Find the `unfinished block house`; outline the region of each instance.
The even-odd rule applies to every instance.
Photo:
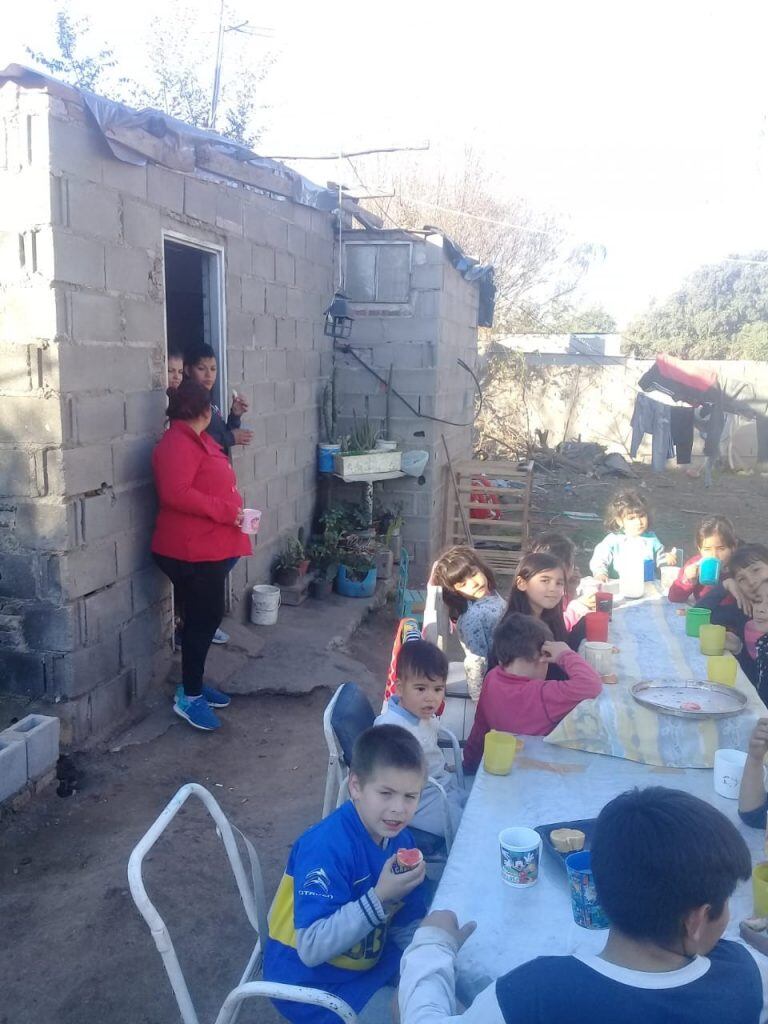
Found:
[[[251,403],[243,425],[255,433],[252,445],[233,449],[233,462],[246,504],[264,511],[255,553],[232,572],[232,612],[244,616],[249,585],[268,581],[271,562],[283,537],[311,524],[316,500],[316,445],[320,438],[319,400],[335,359],[339,361],[342,413],[358,408],[378,417],[383,394],[377,377],[324,334],[325,312],[337,287],[339,228],[353,223],[354,204],[308,182],[286,167],[152,112],[136,113],[14,65],[0,73],[0,689],[56,709],[69,745],[109,731],[166,671],[171,655],[172,613],[168,583],[151,562],[149,546],[155,510],[149,455],[164,426],[167,344],[206,340],[219,355],[218,400],[224,408],[234,388]],[[455,361],[475,367],[480,282],[443,237],[378,231],[374,219],[360,213],[367,228],[342,233],[355,325],[348,344],[378,374],[394,365],[392,405],[395,430],[406,447],[428,449],[431,457],[422,483],[401,479],[388,484],[407,515],[404,537],[422,577],[441,538],[443,477],[442,432],[456,457],[470,454],[474,381]],[[396,281],[382,272],[384,247],[390,246]],[[454,426],[420,418],[424,413],[450,421]]]

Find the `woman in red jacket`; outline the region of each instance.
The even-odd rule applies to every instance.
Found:
[[[154,560],[179,592],[185,607],[185,624],[182,639],[182,687],[175,697],[174,711],[196,728],[211,731],[221,726],[211,707],[225,707],[231,702],[228,696],[202,683],[207,652],[224,613],[225,576],[235,559],[252,553],[250,539],[241,532],[243,502],[237,490],[234,470],[219,446],[205,431],[211,419],[210,393],[201,385],[188,380],[169,392],[168,418],[171,424],[153,451],[152,464],[159,506],[151,547]]]

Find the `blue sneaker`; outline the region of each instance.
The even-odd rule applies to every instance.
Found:
[[[203,696],[191,698],[183,696],[176,698],[173,707],[174,712],[184,719],[195,728],[206,731],[213,731],[220,727],[220,722],[209,706]]]
[[[202,691],[202,695],[210,707],[219,708],[227,708],[231,703],[231,698],[222,692],[211,686],[203,684]],[[184,692],[183,687],[180,683],[176,689],[175,699],[178,702],[184,698]]]
[[[231,698],[222,692],[211,686],[204,684],[202,688],[202,695],[205,699],[210,707],[217,708],[227,708],[231,703]]]

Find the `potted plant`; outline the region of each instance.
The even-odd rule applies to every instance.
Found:
[[[397,441],[391,438],[391,421],[390,408],[392,377],[394,366],[391,363],[389,371],[386,390],[386,408],[384,426],[383,432],[377,438],[375,442],[375,450],[379,451],[392,452],[396,451],[398,447]]]
[[[346,481],[353,481],[361,477],[400,472],[401,453],[397,451],[374,451],[379,432],[370,421],[367,416],[359,419],[353,409],[353,427],[342,448],[342,452],[334,457],[334,471]]]
[[[325,537],[308,546],[307,552],[316,575],[315,579],[309,584],[310,594],[313,598],[322,599],[330,595],[333,587],[333,582],[338,570],[340,555],[338,544],[332,537]]]
[[[377,552],[374,542],[349,536],[345,541],[340,552],[340,563],[337,570],[336,587],[338,593],[350,597],[370,597],[375,591],[377,574],[376,565]]]
[[[309,562],[306,557],[303,544],[298,538],[290,538],[279,553],[273,564],[273,579],[279,586],[292,586],[296,584],[301,576],[306,572]]]
[[[322,414],[324,434],[324,441],[317,445],[317,466],[320,473],[334,473],[334,456],[341,452],[341,445],[337,430],[338,409],[336,387],[336,368],[334,364],[330,379],[326,384],[323,390],[322,401]]]
[[[376,532],[383,544],[389,547],[392,552],[394,562],[399,563],[401,552],[401,530],[403,523],[402,503],[397,503],[394,507],[381,510],[376,518]]]

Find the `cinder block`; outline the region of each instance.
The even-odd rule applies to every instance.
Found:
[[[109,241],[117,241],[120,231],[119,202],[115,193],[95,184],[69,178],[66,182],[68,217],[68,225],[78,234],[92,236]]]
[[[72,339],[81,342],[102,342],[119,340],[121,327],[119,301],[117,297],[97,293],[81,292],[74,292],[71,297],[72,309]]]
[[[279,348],[286,349],[292,349],[296,347],[296,320],[288,318],[281,318],[277,320],[277,344]]]
[[[45,651],[66,652],[74,650],[80,641],[79,630],[78,608],[77,604],[69,604],[62,607],[37,603],[25,611],[23,618],[22,631],[25,643],[33,651]]]
[[[221,186],[190,177],[185,177],[184,213],[191,217],[209,224],[215,224],[217,195],[217,189]]]
[[[266,351],[258,349],[244,352],[244,379],[255,385],[258,382],[263,382],[266,376],[267,356]]]
[[[38,487],[35,472],[34,458],[29,452],[8,449],[0,451],[0,495],[7,497],[17,496],[34,497],[38,495]]]
[[[103,243],[54,229],[53,236],[54,280],[103,290],[105,278],[104,274],[105,260]]]
[[[50,137],[48,147],[51,169],[54,173],[64,171],[88,181],[101,181],[104,158],[103,142],[93,129],[86,130],[67,121],[51,118],[49,125]]]
[[[6,730],[0,734],[0,803],[8,799],[27,784],[27,755],[26,746],[23,737]]]
[[[147,195],[149,200],[159,206],[175,212],[183,211],[184,195],[184,178],[182,174],[165,169],[155,164],[150,163],[147,167]]]
[[[117,494],[111,489],[105,493],[82,498],[80,502],[82,542],[88,544],[112,535],[117,535],[130,527],[130,503],[123,494]]]
[[[114,633],[94,646],[78,648],[75,652],[58,655],[53,658],[53,682],[56,695],[72,698],[92,690],[102,684],[105,679],[111,678],[119,671],[119,637]]]
[[[0,403],[0,442],[9,442],[16,445],[21,437],[27,443],[40,443],[51,444],[61,440],[62,436],[61,410],[58,396],[42,397],[27,397],[5,396]]]
[[[88,696],[88,733],[92,736],[106,735],[114,731],[115,727],[125,715],[133,702],[135,693],[134,672],[132,668],[121,672],[112,679],[90,692]]]
[[[127,245],[142,249],[150,250],[154,254],[160,251],[162,244],[161,217],[159,212],[156,208],[138,200],[126,199],[123,202],[123,229],[124,239]]]
[[[227,312],[228,327],[227,338],[229,350],[253,348],[254,342],[254,314],[238,310]]]
[[[122,391],[150,389],[151,381],[150,350],[142,347],[127,346],[117,343],[100,345],[78,344],[63,344],[59,346],[59,357],[61,392],[69,391],[76,394],[91,390],[95,391],[110,388]]]
[[[146,251],[137,248],[108,246],[106,252],[106,288],[120,293],[129,292],[140,295],[146,295],[149,290],[149,281],[153,268],[153,261]]]
[[[157,389],[148,391],[143,390],[126,395],[126,430],[128,434],[160,436],[163,429],[167,399],[165,391]]]
[[[134,574],[131,579],[131,583],[134,613],[138,614],[156,605],[169,595],[169,582],[162,572],[154,565]]]
[[[285,350],[280,349],[267,352],[267,379],[273,381],[277,381],[286,379],[287,371],[287,363]]]
[[[0,345],[0,365],[2,369],[2,376],[0,380],[0,387],[4,393],[12,392],[29,393],[32,383],[30,361],[30,352],[37,360],[37,348],[22,344]]]
[[[151,479],[152,474],[151,463],[151,455],[155,443],[153,439],[143,438],[137,438],[116,443],[113,447],[113,454],[115,481],[118,486],[133,482]]]
[[[91,544],[62,556],[60,561],[61,585],[65,598],[74,599],[101,589],[114,581],[116,568],[114,540],[96,544]]]
[[[71,503],[51,503],[39,501],[18,503],[16,514],[16,535],[20,543],[28,549],[45,551],[66,550],[75,542],[76,535],[75,516],[75,506]]]
[[[156,301],[150,298],[145,301],[137,301],[126,297],[123,304],[124,316],[124,337],[126,341],[140,343],[151,343],[158,346],[163,342],[165,326],[164,317],[164,306],[162,301]]]
[[[286,316],[286,287],[282,285],[267,283],[266,288],[265,304],[264,311],[268,314],[280,317]]]
[[[35,596],[35,568],[34,559],[27,555],[14,554],[0,551],[0,596],[21,599],[27,599]]]
[[[112,452],[109,446],[90,445],[86,447],[67,449],[50,449],[44,453],[44,470],[48,494],[68,497],[109,486],[113,483]]]
[[[268,445],[275,444],[280,444],[287,439],[287,418],[285,414],[279,413],[270,416],[266,418],[266,437]]]
[[[253,329],[255,348],[268,349],[273,348],[276,344],[276,322],[274,317],[265,315],[254,317]]]
[[[83,602],[86,635],[88,643],[94,644],[110,636],[116,635],[121,627],[132,617],[132,596],[130,579],[123,579],[86,597]]]
[[[256,314],[263,314],[265,310],[265,297],[266,287],[265,283],[258,279],[253,277],[242,277],[242,284],[241,300],[242,308],[245,312]]]
[[[141,199],[146,198],[147,186],[147,167],[129,164],[111,157],[103,161],[103,168],[102,172],[104,184],[121,192]]]
[[[73,404],[76,437],[82,444],[124,436],[124,401],[120,394],[107,394],[97,396],[80,396],[74,399]]]
[[[217,190],[216,201],[216,213],[215,222],[218,227],[234,234],[242,234],[243,208],[242,196],[237,188],[220,185]]]
[[[295,263],[294,256],[287,252],[277,251],[275,254],[275,279],[278,283],[293,286],[295,282]]]
[[[268,246],[255,244],[251,247],[252,251],[251,256],[251,266],[250,273],[266,282],[273,282],[276,278],[276,255],[274,249]]]
[[[286,499],[286,481],[284,477],[279,477],[269,481],[267,485],[267,506],[270,508],[279,508]]]
[[[0,735],[0,741],[8,734],[20,737],[26,744],[27,775],[30,780],[39,778],[55,766],[59,755],[59,737],[60,727],[59,718],[37,714],[27,716]]]
[[[146,530],[132,530],[118,537],[117,544],[117,555],[118,577],[128,576],[136,571],[144,568],[151,563],[150,541],[151,537]]]

